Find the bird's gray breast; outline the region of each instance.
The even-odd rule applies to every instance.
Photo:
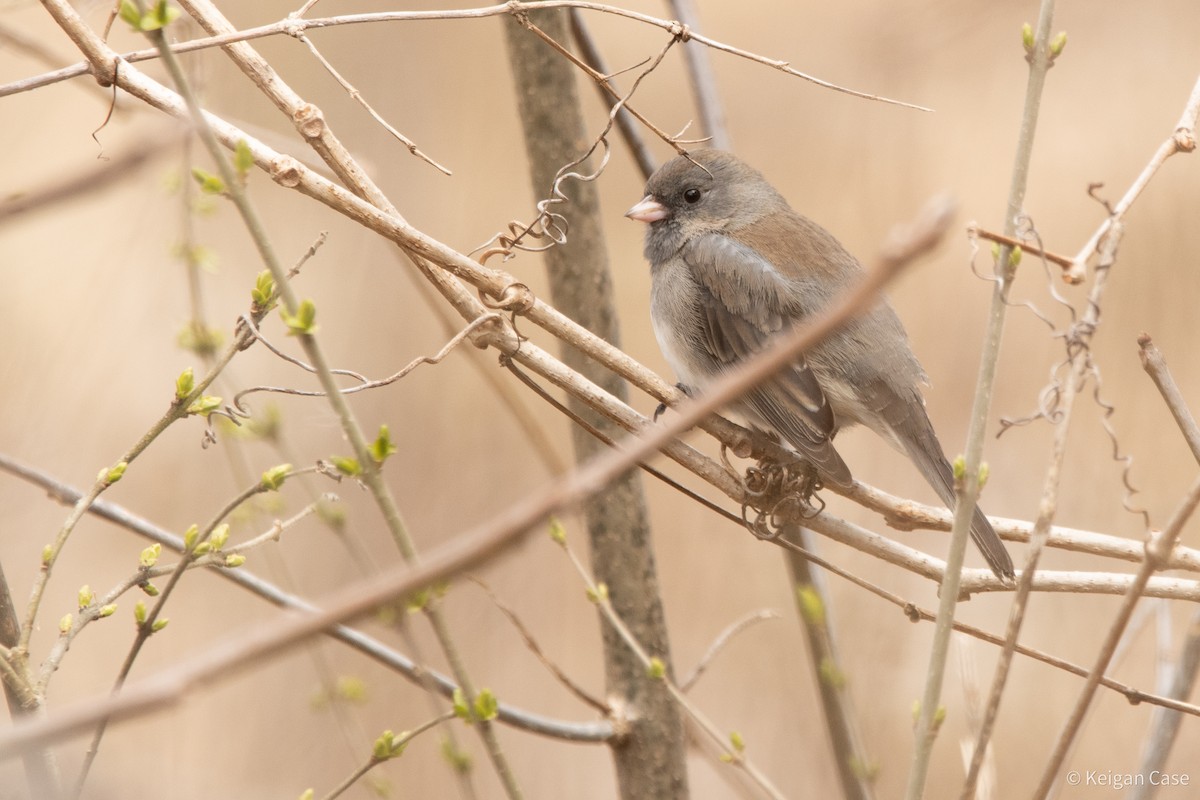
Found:
[[[703,305],[707,291],[696,279],[680,254],[652,267],[651,304],[651,320],[653,330],[661,351],[679,379],[690,387],[700,388],[710,382],[718,367],[711,355],[705,350]]]

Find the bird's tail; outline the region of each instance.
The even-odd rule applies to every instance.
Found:
[[[909,456],[938,495],[949,508],[954,509],[956,502],[953,471],[943,452],[931,425],[926,422],[925,430],[919,432],[917,436],[900,437]],[[977,504],[974,510],[970,534],[993,572],[1000,578],[1013,578],[1015,574],[1013,563],[1003,543]]]

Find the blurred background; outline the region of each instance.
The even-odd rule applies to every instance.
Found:
[[[963,448],[991,284],[972,276],[967,222],[1000,231],[1026,80],[1019,28],[1037,18],[1036,2],[698,2],[703,33],[837,83],[927,106],[928,114],[839,95],[746,60],[711,54],[736,152],[764,171],[791,203],[868,261],[893,223],[905,220],[933,193],[950,190],[962,204],[956,236],[890,291],[931,380],[928,409],[951,458]],[[167,408],[180,370],[202,363],[177,343],[193,307],[178,247],[186,225],[206,252],[202,302],[208,323],[229,335],[261,265],[229,204],[210,200],[189,212],[179,184],[200,153],[185,163],[172,122],[124,96],[101,131],[111,94],[85,77],[0,99],[0,196],[17,196],[147,148],[152,161],[122,181],[0,225],[0,450],[84,489]],[[455,174],[448,178],[412,156],[355,104],[297,40],[274,36],[254,43],[299,93],[315,105],[414,226],[464,252],[534,211],[500,19],[346,26],[309,33],[315,44],[393,125]],[[311,785],[321,795],[363,761],[379,731],[415,728],[433,713],[418,687],[334,643],[322,642],[192,694],[173,709],[110,728],[86,797],[295,797]],[[783,615],[738,635],[690,694],[721,729],[741,731],[752,759],[790,796],[832,796],[838,786],[780,552],[653,481],[646,481],[675,668],[687,673],[726,625],[760,608]],[[1087,188],[1114,203],[1173,129],[1200,70],[1200,7],[1192,0],[1163,0],[1150,6],[1099,0],[1061,4],[1053,27],[1070,36],[1045,92],[1025,206],[1049,250],[1073,256],[1105,215]],[[1093,347],[1113,425],[1154,526],[1164,525],[1197,467],[1137,358],[1137,334],[1152,334],[1194,410],[1200,406],[1195,307],[1200,295],[1200,162],[1183,155],[1167,163],[1131,212]],[[400,449],[385,472],[420,548],[435,548],[552,477],[468,360],[495,356],[459,351],[389,387],[353,398],[365,430],[387,423]],[[294,284],[319,306],[320,337],[333,364],[381,378],[448,338],[413,286],[419,275],[376,236],[256,173],[249,185],[283,261],[295,261],[323,230],[329,239]],[[226,432],[207,450],[196,418],[173,426],[106,496],[176,533],[204,521],[269,466],[349,453],[323,400],[258,397],[255,411],[279,413],[289,453]],[[836,634],[882,798],[900,795],[909,769],[913,702],[921,695],[933,626],[910,624],[898,609],[831,577]],[[477,574],[528,627],[550,659],[596,696],[604,691],[597,616],[559,549],[538,535]],[[337,491],[348,522],[342,538],[312,519],[251,556],[246,568],[314,599],[398,558],[364,491],[312,481],[313,491]],[[511,704],[572,721],[595,717],[551,678],[481,588],[460,580],[444,603],[475,680]],[[999,797],[1027,795],[1083,681],[1018,658],[994,737]],[[625,350],[671,379],[648,326],[648,269],[641,255],[642,227],[622,218],[644,183],[617,139],[600,186]],[[169,607],[170,627],[150,642],[131,675],[135,682],[279,612],[212,575],[192,572]],[[1090,394],[1077,407],[1057,522],[1139,539],[1143,521],[1122,509],[1122,472]],[[50,580],[31,657],[42,659],[83,583],[103,593],[133,572],[144,541],[90,518],[77,528]],[[616,792],[609,751],[501,728],[500,735],[528,797],[608,798]],[[21,604],[67,511],[18,479],[0,475],[0,560]],[[1017,307],[1009,315],[991,426],[1031,412],[1065,348],[1041,320]],[[988,441],[986,511],[1031,520],[1037,511],[1051,430],[1041,421]],[[218,51],[189,58],[208,107],[278,149],[308,159],[297,133]],[[1089,666],[1119,601],[1113,597],[1044,595],[1033,598],[1023,642]],[[115,615],[80,635],[50,685],[50,708],[105,694],[133,636],[130,594]],[[1152,708],[1101,690],[1069,769],[1136,772]],[[952,663],[927,797],[947,797],[960,786],[970,675],[986,691],[996,650],[974,642]],[[0,84],[78,61],[78,54],[37,3],[4,1],[0,25],[38,41],[51,62],[0,43]],[[1193,609],[1178,602],[1144,619],[1112,676],[1153,691],[1161,658],[1173,658]],[[398,798],[456,796],[437,733],[419,737],[402,758],[373,772]],[[913,468],[867,432],[851,431],[838,444],[857,477],[898,495],[936,501]],[[666,131],[679,131],[695,116],[677,47],[631,102]],[[658,52],[662,31],[599,13],[586,18],[611,68],[628,67]],[[928,609],[937,606],[935,585],[824,541],[822,555]],[[239,356],[217,386],[221,396],[261,383],[315,388],[311,379],[256,348]],[[1069,290],[1027,255],[1013,293],[1065,325],[1069,316],[1048,297],[1052,285],[1080,308],[1089,286]],[[365,682],[366,701],[338,714],[322,701],[319,665]],[[309,502],[298,481],[255,516],[238,517],[234,538],[245,538]],[[891,532],[875,517],[831,495],[831,511],[944,557],[944,534]],[[960,619],[1002,633],[1010,598],[981,595],[960,607]],[[689,763],[693,798],[730,797],[719,766],[697,755]],[[239,28],[281,20],[297,3],[220,4]],[[519,394],[567,461],[569,424],[527,392]],[[1185,773],[1199,763],[1200,727],[1186,718],[1169,768]],[[461,6],[325,0],[308,15]],[[472,731],[459,727],[455,737],[474,756],[480,797],[500,794]],[[1054,569],[1129,569],[1089,556],[1049,552],[1041,564]],[[545,296],[540,258],[525,253],[505,267]],[[21,765],[0,763],[0,798],[23,798]],[[607,110],[581,81],[590,137],[602,129]],[[73,776],[87,742],[79,737],[56,749],[65,775]],[[413,620],[423,656],[444,667],[422,620]],[[146,46],[118,22],[111,39],[119,50]],[[395,629],[371,620],[364,627],[403,650]],[[92,26],[103,25],[107,3],[78,6]],[[630,9],[669,17],[663,2],[627,2]],[[586,550],[581,521],[566,519],[571,542]],[[274,317],[266,332],[298,354]],[[1190,522],[1182,541],[1200,547],[1200,523]],[[657,402],[635,392],[633,405],[648,414]],[[986,247],[974,266],[990,273]]]

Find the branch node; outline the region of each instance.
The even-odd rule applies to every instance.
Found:
[[[318,138],[326,132],[326,125],[323,114],[320,108],[310,103],[303,103],[293,115],[293,120],[298,130],[305,138],[310,140]]]
[[[270,175],[275,182],[286,188],[296,188],[302,182],[303,174],[303,168],[294,158],[281,155],[270,162]]]

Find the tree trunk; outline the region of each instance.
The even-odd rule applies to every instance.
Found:
[[[585,506],[595,579],[607,585],[612,606],[647,650],[670,666],[668,639],[658,585],[640,476],[635,471],[624,476]],[[660,682],[647,677],[646,670],[608,625],[602,626],[608,695],[619,699],[631,713],[631,734],[613,749],[621,798],[685,798],[687,794],[684,734],[679,711]],[[506,34],[535,197],[548,198],[557,170],[582,155],[587,145],[571,64],[514,20],[508,20]],[[571,202],[554,207],[570,219],[568,241],[545,252],[554,306],[612,344],[619,345],[618,319],[613,303],[607,256],[594,184],[571,179],[561,186]],[[624,381],[571,348],[564,347],[563,361],[618,397],[628,397]],[[568,42],[567,19],[558,9],[530,14],[531,21],[559,42]],[[585,461],[605,446],[577,425],[572,431],[576,460]],[[616,439],[624,432],[572,397],[571,409]]]

